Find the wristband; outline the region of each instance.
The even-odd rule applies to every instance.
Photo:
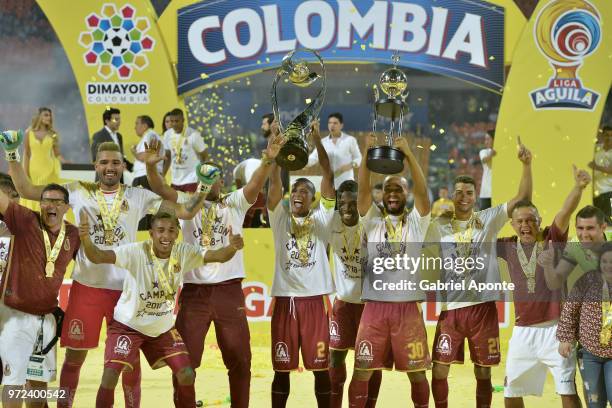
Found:
[[[19,162],[20,160],[19,150],[12,150],[10,151],[5,151],[5,158],[7,162]]]

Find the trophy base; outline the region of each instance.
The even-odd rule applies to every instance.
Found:
[[[308,161],[309,156],[306,146],[302,146],[299,142],[289,140],[281,149],[276,159],[276,163],[281,167],[291,171],[296,171],[305,167]]]
[[[394,174],[402,172],[404,167],[403,162],[405,155],[399,150],[389,146],[377,146],[369,149],[367,153],[367,168],[374,172],[381,174]]]
[[[390,118],[393,120],[400,117],[400,113],[407,110],[406,108],[407,106],[405,102],[399,99],[393,98],[383,98],[376,101],[375,106],[376,111],[379,116]]]

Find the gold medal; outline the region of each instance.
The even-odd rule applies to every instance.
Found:
[[[113,245],[115,241],[114,232],[117,225],[123,201],[125,190],[125,185],[120,184],[119,188],[116,193],[111,204],[110,209],[102,192],[99,187],[96,191],[96,198],[103,223],[104,231],[104,240],[106,245]]]
[[[54,262],[48,261],[46,264],[45,270],[46,274],[46,277],[51,278],[49,277],[53,277],[55,271],[55,267]]]
[[[113,230],[104,230],[104,240],[106,245],[112,245],[114,241],[114,234]]]
[[[49,236],[47,231],[41,226],[45,248],[46,258],[47,260],[45,268],[45,276],[49,278],[54,276],[55,268],[55,263],[59,255],[65,239],[66,231],[65,224],[62,219],[62,224],[58,236],[52,248],[51,246]]]
[[[183,131],[175,141],[173,144],[175,154],[175,158],[174,160],[176,164],[181,164],[183,163],[182,156],[182,150],[184,142],[185,136],[185,130],[186,132],[185,128]]]
[[[528,293],[532,293],[531,294],[535,293],[535,290],[536,282],[534,277],[530,277],[527,279],[527,283]]]
[[[533,247],[531,255],[528,260],[520,242],[517,242],[517,256],[523,272],[526,278],[527,282],[527,289],[529,294],[534,294],[536,285],[536,278],[537,258],[542,249],[542,242],[537,242]]]
[[[202,235],[200,241],[200,243],[202,247],[206,247],[210,246],[211,241],[211,237],[207,235]]]
[[[307,248],[300,248],[299,251],[299,258],[300,262],[304,265],[308,263],[309,257]]]
[[[308,247],[311,239],[311,235],[313,226],[313,223],[310,212],[304,219],[303,223],[299,224],[293,215],[291,215],[290,234],[295,240],[298,251],[298,258],[302,265],[307,264],[310,257]]]
[[[207,210],[204,205],[201,211],[201,217],[202,231],[200,239],[200,243],[202,247],[209,247],[212,241],[213,229],[217,215],[217,203],[213,201]]]

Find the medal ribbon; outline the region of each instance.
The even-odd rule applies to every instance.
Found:
[[[456,244],[457,251],[460,252],[461,257],[467,258],[471,253],[471,245],[473,237],[473,229],[474,219],[472,214],[467,223],[467,227],[465,231],[461,231],[459,227],[455,227],[455,221],[457,221],[454,215],[451,221],[451,226]],[[467,247],[467,250],[464,249]]]
[[[173,287],[174,283],[174,279],[172,275],[169,271],[173,270],[175,265],[179,263],[176,254],[176,245],[173,246],[168,263],[167,272],[163,268],[161,263],[155,255],[153,249],[153,244],[150,239],[147,243],[149,250],[149,254],[152,260],[154,267],[156,278],[166,292],[166,301],[169,308],[173,309],[175,304]]]
[[[210,244],[210,239],[212,236],[212,231],[214,223],[217,213],[217,202],[212,202],[211,206],[207,211],[204,206],[201,211],[202,235],[200,241],[201,247],[208,247]],[[208,239],[206,244],[205,239]]]
[[[603,346],[608,346],[612,335],[612,304],[610,301],[609,291],[607,281],[603,278],[602,295],[602,322],[600,334],[600,344]]]
[[[346,235],[346,226],[342,234],[344,246],[347,250],[349,256],[356,256],[360,246],[361,241],[362,229],[362,225],[360,221],[356,230],[353,234],[353,238],[352,240],[353,246],[350,246]]]
[[[179,136],[175,141],[173,144],[174,149],[175,153],[175,163],[179,164],[182,162],[181,159],[183,143],[184,143],[186,127],[185,127]]]
[[[398,221],[397,225],[394,227],[389,215],[387,214],[384,215],[385,227],[387,235],[387,242],[401,242],[402,238],[403,228],[405,217],[407,212],[405,209]]]
[[[55,263],[60,252],[65,238],[66,231],[65,224],[62,219],[62,224],[57,238],[52,249],[50,243],[50,239],[47,231],[42,226],[41,228],[43,235],[44,242],[47,261],[47,265],[52,264],[54,269]],[[54,272],[54,271],[45,270],[47,277],[52,277]]]
[[[291,219],[290,234],[295,238],[299,253],[299,258],[303,265],[308,262],[308,243],[310,240],[313,225],[311,217],[311,212],[305,217],[304,221],[300,226],[293,215],[291,215]]]
[[[96,191],[96,199],[100,210],[106,237],[107,231],[113,231],[116,227],[125,191],[125,186],[121,183],[112,203],[109,211],[104,195],[99,187]],[[109,245],[113,243],[107,242]]]
[[[541,242],[536,242],[533,249],[528,261],[523,248],[519,240],[516,247],[517,254],[521,268],[528,282],[528,289],[529,293],[533,293],[535,289],[535,280],[537,264],[537,257],[541,250]],[[530,287],[530,281],[532,286],[534,287]]]

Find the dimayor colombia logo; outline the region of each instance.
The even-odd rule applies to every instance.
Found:
[[[115,73],[122,79],[129,79],[134,69],[142,70],[148,65],[147,52],[153,49],[155,43],[153,39],[145,33],[151,28],[148,18],[144,17],[135,18],[135,8],[128,4],[122,7],[118,13],[114,4],[104,4],[100,16],[94,13],[86,17],[86,24],[89,30],[81,33],[78,42],[89,50],[85,54],[85,61],[87,65],[98,65],[98,75],[106,79]]]
[[[128,80],[136,69],[140,71],[148,66],[149,62],[148,52],[152,51],[155,45],[155,40],[146,32],[150,29],[151,23],[147,17],[136,17],[136,10],[131,4],[126,4],[118,10],[114,4],[107,3],[102,6],[100,15],[91,12],[84,20],[89,31],[80,32],[79,44],[88,49],[84,54],[85,64],[89,66],[98,66],[97,72],[99,76],[105,79],[111,78],[114,74],[121,80]],[[86,83],[86,90],[88,104],[149,104],[149,85],[145,82],[96,82]]]
[[[593,110],[596,105],[600,95],[592,90],[583,87],[582,82],[578,75],[578,71],[586,58],[596,50],[601,41],[601,32],[600,15],[597,9],[586,0],[555,0],[546,5],[540,12],[534,26],[534,37],[541,52],[550,62],[555,72],[547,87],[535,90],[530,94],[534,109],[580,109]]]

